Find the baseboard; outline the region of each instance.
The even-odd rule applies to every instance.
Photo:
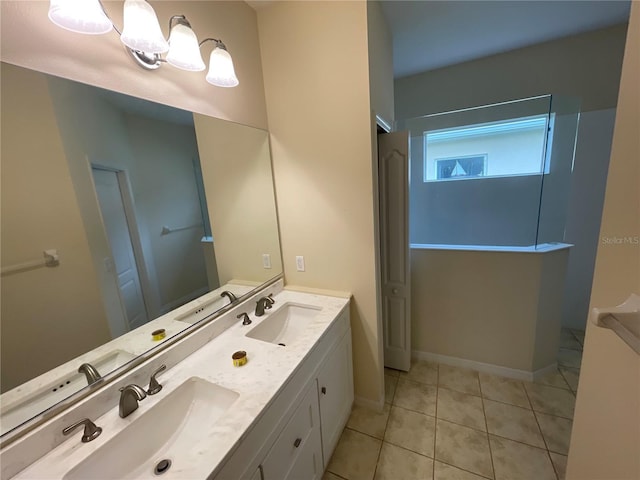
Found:
[[[534,381],[552,372],[557,371],[558,367],[557,363],[554,362],[554,363],[542,368],[537,370],[532,373],[532,380]]]
[[[354,396],[354,404],[361,407],[365,407],[374,410],[378,412],[382,412],[384,405],[384,396],[377,400],[372,400],[368,398],[358,396]]]
[[[555,363],[534,372],[506,367],[498,365],[485,363],[456,357],[414,350],[412,352],[412,358],[418,360],[430,361],[452,366],[468,368],[487,373],[524,381],[533,381],[552,371],[558,367]]]

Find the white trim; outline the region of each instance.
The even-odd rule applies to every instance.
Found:
[[[439,244],[410,244],[410,249],[421,250],[444,250],[467,251],[497,252],[520,253],[545,253],[564,249],[568,249],[574,246],[573,244],[552,242],[543,244],[526,246],[511,246],[489,245],[461,245]]]
[[[358,396],[354,396],[354,403],[355,405],[367,408],[374,410],[378,412],[382,412],[384,407],[384,395],[376,401],[364,397]]]
[[[451,366],[467,368],[473,369],[482,372],[501,376],[518,380],[531,382],[558,368],[556,362],[541,369],[532,372],[524,370],[510,368],[498,365],[485,363],[456,357],[415,350],[412,350],[412,359],[435,362]]]
[[[424,132],[425,142],[432,143],[454,140],[479,136],[509,133],[519,131],[542,129],[545,133],[548,126],[548,114],[539,115],[498,121],[436,130],[432,130]]]

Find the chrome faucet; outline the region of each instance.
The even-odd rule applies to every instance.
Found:
[[[261,297],[256,303],[255,315],[259,317],[264,315],[265,310],[271,309],[275,301],[272,297],[272,294],[265,297]]]
[[[121,418],[125,418],[136,410],[139,406],[138,402],[142,400],[147,396],[144,390],[136,384],[131,384],[119,389],[121,393],[119,404],[119,414]]]
[[[102,379],[102,377],[95,367],[88,363],[83,363],[78,369],[78,373],[83,373],[86,377],[88,384],[90,385]]]
[[[232,303],[237,300],[237,297],[230,291],[223,291],[220,296],[222,297],[226,297],[228,298],[230,303]]]

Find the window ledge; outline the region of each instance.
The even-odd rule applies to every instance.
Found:
[[[501,252],[530,253],[545,253],[553,251],[571,248],[572,244],[552,242],[538,245],[522,246],[509,246],[487,245],[460,245],[438,244],[410,244],[410,249],[421,250],[445,250],[468,251]]]

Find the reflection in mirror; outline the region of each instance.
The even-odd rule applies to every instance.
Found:
[[[268,136],[268,132],[183,111],[2,63],[2,208],[1,425],[3,434],[179,332],[282,273]],[[44,251],[52,255],[45,262]]]

